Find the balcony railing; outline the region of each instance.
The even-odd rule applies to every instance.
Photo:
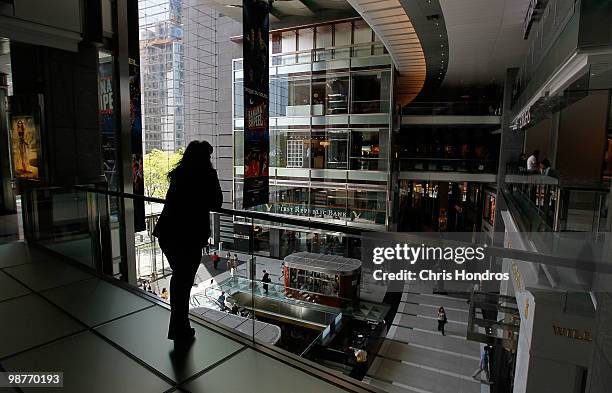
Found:
[[[321,305],[312,300],[329,293],[316,291],[314,282],[334,282],[313,271],[309,277],[301,271],[298,277],[306,277],[308,287],[303,290],[291,287],[291,293],[281,283],[285,271],[281,260],[270,247],[272,240],[292,253],[302,246],[312,249],[315,244],[327,243],[336,247],[328,247],[324,253],[360,258],[362,241],[368,235],[358,228],[250,211],[219,209],[212,214],[214,244],[210,252],[216,252],[224,258],[216,268],[204,254],[191,294],[202,299],[218,298],[223,290],[227,296],[234,295],[233,289],[241,288],[234,300],[246,311],[238,322],[241,326],[236,329],[211,319],[201,318],[206,326],[228,337],[239,339],[247,345],[285,361],[294,367],[327,380],[349,391],[376,392],[380,390],[322,366],[324,360],[316,358],[324,351],[312,351],[317,346],[334,340],[322,340],[322,335],[340,334],[350,327],[342,322],[349,317],[353,320],[344,345],[367,348],[369,362],[374,360],[386,328],[383,320],[389,308],[382,303],[377,307],[360,307],[362,300],[338,295],[339,303],[351,303],[346,308]],[[26,221],[26,236],[29,242],[76,261],[106,276],[116,276],[137,285],[137,279],[149,289],[159,295],[162,288],[169,288],[168,276],[172,273],[165,264],[158,243],[150,234],[163,199],[145,197],[83,186],[61,187],[38,187],[21,190],[21,197],[26,219],[37,217],[36,225]],[[296,306],[291,317],[305,323],[314,322],[304,317],[310,312],[323,312],[325,318],[316,323],[324,325],[332,319],[326,314],[333,314],[333,328],[291,341],[294,345],[273,346],[258,340],[257,331],[261,324],[245,323],[244,318],[257,318],[259,322],[282,323],[283,313],[278,311]],[[575,260],[564,260],[562,255],[543,255],[517,249],[503,248],[493,245],[487,249],[494,257],[511,258],[520,264],[524,261],[541,264],[556,264],[570,270],[599,268],[602,259],[591,265],[576,266]],[[149,250],[140,256],[141,274],[138,278],[131,229],[133,214],[132,205],[144,201],[151,212],[147,229],[139,233],[139,247]],[[347,369],[355,366],[351,356],[345,356],[341,349],[333,348],[346,362]],[[227,251],[237,260],[233,270],[228,271],[225,258]],[[264,268],[271,274],[272,282],[266,285],[261,281]],[[362,285],[371,272],[363,271],[358,281]],[[299,357],[309,353],[314,353],[310,359]],[[269,229],[279,230],[271,237]],[[198,307],[206,307],[206,302],[199,302]],[[387,288],[383,288],[380,295],[385,296]],[[359,337],[358,341],[352,342],[351,337]],[[372,291],[370,297],[378,294]],[[149,269],[143,268],[148,263]]]
[[[191,292],[193,296],[192,307],[198,307],[198,313],[191,318],[206,319],[206,324],[225,335],[235,336],[275,357],[287,359],[293,365],[330,380],[350,391],[376,392],[380,390],[317,364],[316,359],[299,357],[320,344],[320,335],[314,334],[312,339],[296,340],[293,345],[284,345],[285,339],[275,346],[260,338],[259,329],[267,324],[282,324],[285,318],[301,319],[304,324],[316,323],[320,330],[332,323],[337,334],[348,327],[337,322],[344,306],[358,325],[372,323],[360,317],[355,306],[360,298],[346,298],[339,293],[320,290],[324,285],[311,284],[306,290],[292,288],[289,292],[283,282],[283,260],[278,255],[279,249],[291,254],[297,250],[360,258],[362,229],[319,221],[266,214],[261,212],[220,209],[210,213],[213,232],[209,253],[215,252],[223,258],[216,268],[205,251]],[[40,218],[37,226],[28,226],[26,237],[30,242],[83,265],[108,277],[116,277],[159,296],[164,289],[169,290],[172,271],[156,239],[150,235],[165,201],[160,198],[152,198],[100,189],[85,185],[68,187],[52,186],[37,186],[21,191],[24,209]],[[218,323],[201,315],[202,307],[220,308],[214,304],[219,291],[226,291],[227,297],[233,297],[243,311],[239,326]],[[128,216],[118,212],[121,205],[127,211],[133,211],[131,206],[142,202],[146,205],[146,230],[134,234],[133,241],[122,242],[121,237],[130,237]],[[270,275],[273,282],[265,284],[261,279],[264,268]],[[306,316],[314,313],[326,316],[319,321],[310,321]],[[335,299],[337,306],[331,306],[319,300],[326,297]],[[318,272],[309,272],[311,281],[323,280]],[[234,264],[231,270],[228,264],[226,252],[230,252]],[[269,232],[277,229],[277,237],[271,241]],[[384,315],[380,315],[378,323],[384,327]],[[367,351],[373,354],[377,352],[377,348],[368,347]],[[247,323],[249,319],[257,319],[258,323]],[[277,243],[277,250],[271,248],[273,242]],[[371,341],[380,343],[380,336]],[[225,309],[229,316],[233,309]],[[378,309],[389,309],[381,304]],[[295,314],[289,315],[287,309]]]
[[[365,59],[387,55],[388,53],[382,43],[365,43],[358,44],[325,48],[312,49],[274,54],[270,55],[270,66],[277,66],[306,64],[336,60],[343,60],[351,58],[356,58]],[[242,58],[234,60],[234,71],[242,70]]]
[[[478,173],[497,173],[497,160],[477,159],[469,159],[437,158],[414,158],[400,158],[398,161],[399,171],[430,171],[453,172]]]
[[[484,100],[482,101],[450,101],[428,102],[421,102],[417,101],[411,103],[402,109],[402,115],[407,116],[460,116],[464,115],[469,116],[501,116],[501,101]]]
[[[510,175],[507,179],[504,195],[516,217],[522,224],[522,230],[529,232],[541,232],[545,231],[558,232],[603,232],[610,231],[609,212],[607,205],[610,189],[602,184],[595,184],[567,185],[553,177],[540,175]]]

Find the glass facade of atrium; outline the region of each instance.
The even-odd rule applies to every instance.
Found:
[[[351,20],[271,33],[270,106],[270,204],[256,208],[264,212],[306,217],[342,224],[385,229],[388,215],[390,152],[391,147],[393,74],[391,58],[368,25],[361,19]],[[233,63],[234,171],[234,208],[242,208],[243,144],[243,131],[242,60],[236,58]]]

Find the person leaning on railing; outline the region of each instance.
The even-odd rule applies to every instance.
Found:
[[[189,342],[193,339],[195,332],[190,325],[188,317],[190,292],[201,258],[202,249],[207,243],[210,236],[210,211],[219,209],[223,201],[217,174],[211,163],[213,148],[207,141],[193,141],[187,147],[180,161],[168,175],[170,184],[163,210],[152,234],[158,238],[160,247],[166,256],[173,271],[170,286],[170,297],[171,313],[168,334],[170,340]]]

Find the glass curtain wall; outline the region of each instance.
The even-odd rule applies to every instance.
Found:
[[[271,33],[270,120],[270,204],[255,209],[273,213],[307,217],[349,225],[385,227],[386,221],[387,184],[392,84],[392,67],[390,58],[365,21],[358,20]],[[241,209],[243,130],[242,61],[236,58],[233,69],[234,95],[234,118],[235,208]]]
[[[219,15],[213,9],[189,0],[139,0],[140,73],[142,98],[142,126],[144,150],[143,167],[145,195],[149,197],[164,198],[169,185],[167,175],[180,159],[183,151],[190,141],[204,139],[215,145],[217,117],[217,27]],[[161,204],[147,202],[145,208],[147,230],[136,234],[136,271],[141,283],[153,281],[168,274],[168,266],[164,256],[156,245],[156,239],[150,235],[163,208]]]

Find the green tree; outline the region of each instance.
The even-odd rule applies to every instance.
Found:
[[[168,177],[167,179],[168,172],[174,168],[182,156],[182,150],[175,152],[166,152],[155,149],[144,155],[143,167],[144,173],[144,180],[145,196],[152,197],[164,198],[169,186]]]

